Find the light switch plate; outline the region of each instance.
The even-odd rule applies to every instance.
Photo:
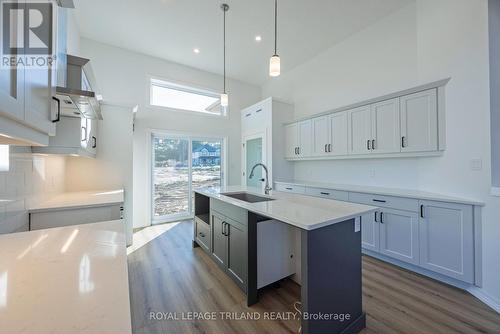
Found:
[[[482,159],[472,159],[470,162],[470,167],[472,171],[481,171],[482,169]]]

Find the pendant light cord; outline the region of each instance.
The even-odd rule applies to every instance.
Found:
[[[274,55],[277,55],[277,0],[275,0],[275,50]]]
[[[226,11],[228,10],[224,9],[223,30],[223,68],[224,84],[224,88],[223,90],[225,95],[226,93]]]

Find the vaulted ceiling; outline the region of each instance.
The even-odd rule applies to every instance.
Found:
[[[75,0],[76,16],[82,37],[175,62],[218,74],[222,74],[222,21],[223,15],[219,5],[224,1],[231,6],[227,16],[227,69],[229,77],[250,83],[259,85],[268,79],[268,60],[273,53],[274,33],[274,0]],[[290,70],[353,34],[361,30],[394,11],[415,0],[278,0],[278,52],[282,60],[282,73]],[[262,36],[262,42],[254,41],[257,35]],[[199,54],[192,52],[196,48],[200,50]]]

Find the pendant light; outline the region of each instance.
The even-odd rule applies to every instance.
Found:
[[[223,87],[223,92],[220,96],[220,103],[222,107],[227,107],[228,105],[228,95],[226,91],[226,13],[229,9],[229,5],[228,5],[224,3],[220,6],[223,11],[223,44],[223,77],[224,82]]]
[[[275,77],[280,75],[280,58],[278,54],[277,53],[277,0],[275,0],[275,37],[274,54],[270,59],[269,70],[269,74],[271,77]]]

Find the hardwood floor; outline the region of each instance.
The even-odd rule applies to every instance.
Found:
[[[190,333],[298,333],[299,319],[263,319],[267,312],[295,312],[294,303],[300,299],[300,287],[290,280],[283,282],[280,288],[267,288],[261,296],[260,302],[250,308],[246,307],[244,294],[212,261],[200,248],[193,249],[191,245],[192,223],[188,221],[179,223],[145,245],[131,253],[128,260],[133,333],[137,334]],[[500,333],[500,316],[469,294],[462,291],[369,257],[363,257],[363,304],[367,317],[367,327],[362,334],[383,333]],[[195,314],[190,312],[201,312],[204,319],[185,319],[171,320],[175,313],[180,318]],[[220,312],[236,312],[240,319],[222,320]],[[203,320],[212,315],[206,312],[217,312],[217,320]],[[242,317],[257,317],[254,312],[258,312],[260,320],[241,320]]]

